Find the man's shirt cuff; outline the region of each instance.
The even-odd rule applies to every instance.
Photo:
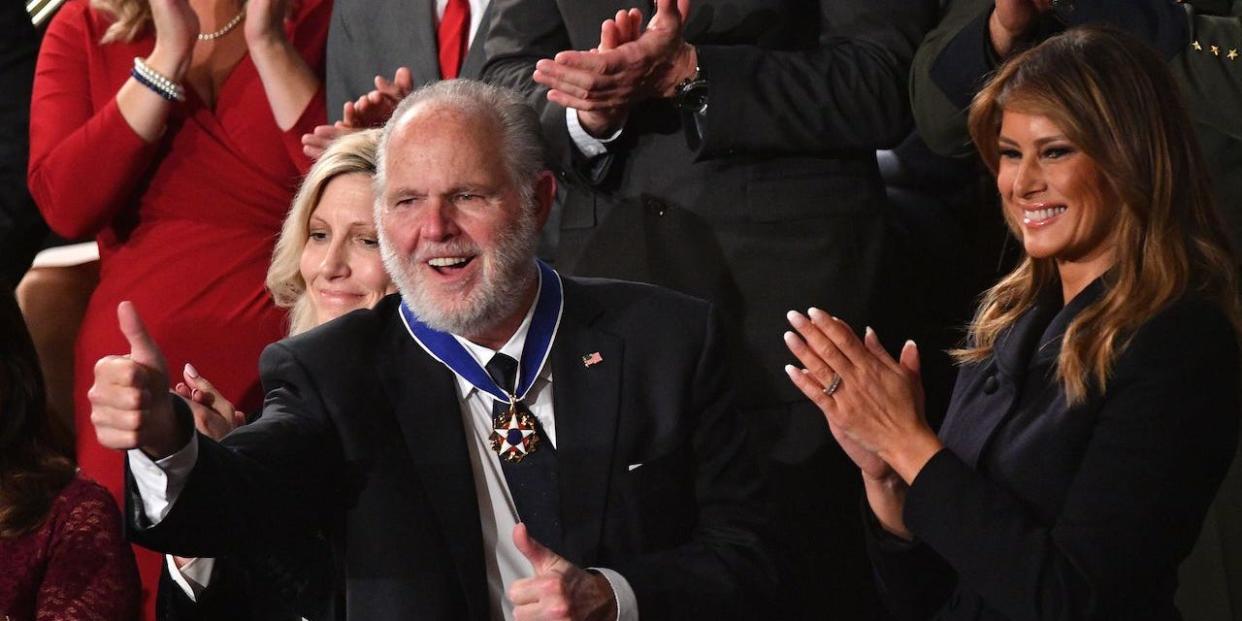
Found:
[[[178,568],[172,555],[165,556],[170,576],[192,602],[197,602],[197,598],[209,585],[214,564],[214,558],[207,557],[190,559],[186,565]]]
[[[616,571],[605,568],[590,568],[590,570],[599,573],[608,581],[614,594],[617,607],[617,621],[639,621],[638,606],[635,593],[626,579]]]
[[[190,472],[196,463],[199,448],[197,434],[193,434],[189,443],[184,448],[169,456],[155,462],[138,448],[127,451],[130,469],[135,481],[142,503],[145,516],[152,526],[158,524],[167,514],[187,482]]]
[[[620,128],[607,138],[599,139],[589,134],[582,126],[578,117],[576,108],[566,108],[566,121],[569,134],[575,145],[583,155],[589,159],[608,153],[608,144],[619,138],[624,128]]]

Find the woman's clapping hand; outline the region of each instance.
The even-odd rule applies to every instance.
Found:
[[[898,360],[894,360],[883,348],[874,332],[868,328],[865,339],[859,339],[845,322],[812,308],[806,315],[792,310],[787,317],[796,332],[785,333],[786,344],[806,369],[787,368],[792,381],[823,412],[833,434],[844,450],[868,477],[879,479],[890,474],[880,463],[890,467],[908,484],[941,445],[926,422],[917,348],[912,341],[907,341]]]

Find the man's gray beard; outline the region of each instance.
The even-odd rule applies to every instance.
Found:
[[[534,263],[535,250],[538,240],[534,209],[524,208],[513,229],[499,238],[491,256],[492,262],[484,261],[481,280],[466,300],[453,308],[439,307],[434,297],[418,285],[415,267],[410,257],[400,257],[395,252],[382,226],[378,232],[382,261],[408,308],[425,324],[435,330],[467,337],[481,333],[507,318],[525,301],[525,292],[535,274]],[[486,257],[481,253],[472,260],[481,261]]]

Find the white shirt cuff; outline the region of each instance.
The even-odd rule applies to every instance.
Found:
[[[171,578],[193,602],[197,602],[197,598],[208,586],[214,565],[214,558],[193,558],[185,565],[178,568],[172,555],[166,555],[166,561]]]
[[[638,621],[639,617],[638,606],[635,593],[626,579],[616,571],[610,569],[593,567],[589,569],[602,575],[609,583],[615,596],[617,607],[617,621]]]
[[[154,461],[139,449],[131,449],[127,452],[129,463],[142,503],[145,516],[152,526],[157,524],[165,517],[184,487],[189,475],[197,460],[198,448],[197,434],[193,434],[189,443],[179,451],[158,461]]]
[[[576,108],[566,108],[566,122],[570,137],[581,153],[588,158],[592,158],[608,153],[607,145],[620,137],[624,128],[620,128],[610,136],[600,139],[589,134],[582,126],[578,117]]]

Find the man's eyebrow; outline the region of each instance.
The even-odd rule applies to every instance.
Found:
[[[420,196],[425,195],[425,192],[420,191],[408,186],[397,186],[399,187],[392,188],[385,192],[385,197],[386,199],[397,196]]]

